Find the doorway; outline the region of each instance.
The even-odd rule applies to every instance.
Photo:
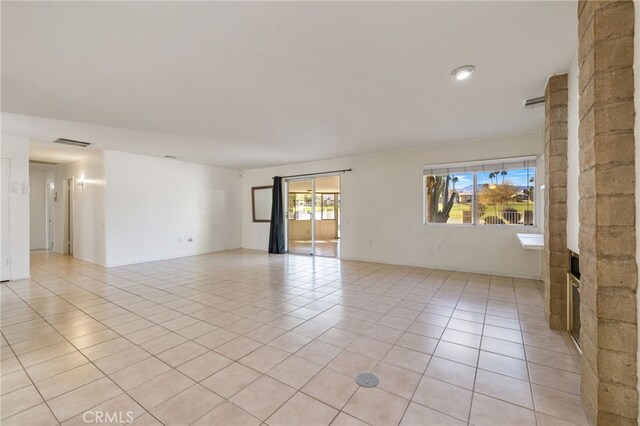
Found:
[[[54,251],[54,233],[53,229],[54,225],[54,204],[56,196],[55,189],[55,185],[53,182],[49,182],[46,187],[46,246],[48,251]]]
[[[63,253],[66,254],[73,255],[73,238],[74,234],[73,225],[74,224],[73,217],[73,199],[74,191],[73,178],[64,179],[64,236],[63,243],[64,241]]]
[[[296,254],[331,257],[340,257],[340,175],[331,175],[287,180],[288,193],[287,228],[287,234],[288,252]]]
[[[0,281],[9,281],[11,278],[11,247],[10,224],[10,195],[11,191],[10,178],[11,160],[3,158],[1,161],[1,176],[0,180],[2,187],[0,191],[1,195],[0,208],[1,234],[2,234],[0,252]]]

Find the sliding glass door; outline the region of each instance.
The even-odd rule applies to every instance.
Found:
[[[288,202],[287,217],[288,249],[290,253],[297,254],[335,257],[339,257],[340,244],[339,239],[339,225],[340,176],[323,176],[300,179],[288,179],[288,191],[287,198]]]
[[[314,187],[315,185],[315,178],[300,180],[288,180],[288,242],[289,252],[295,254],[314,255],[314,250],[315,212],[316,204]]]

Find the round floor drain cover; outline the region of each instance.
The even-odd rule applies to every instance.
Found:
[[[377,376],[373,374],[369,373],[361,373],[356,376],[356,381],[358,385],[369,388],[371,387],[375,387],[379,384],[379,380]]]

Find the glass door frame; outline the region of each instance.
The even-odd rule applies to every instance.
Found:
[[[289,233],[289,227],[290,223],[289,212],[289,198],[291,193],[289,186],[290,182],[304,182],[311,181],[311,210],[310,214],[311,236],[311,250],[309,254],[311,256],[315,256],[315,246],[316,242],[315,233],[315,216],[316,200],[315,193],[316,181],[315,183],[316,176],[304,176],[306,177],[290,178],[285,179],[286,185],[286,201],[285,218],[287,225],[285,228],[285,243],[286,251],[290,253],[289,240],[290,242]],[[297,252],[292,254],[298,254]]]

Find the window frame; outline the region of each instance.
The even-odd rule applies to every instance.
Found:
[[[422,188],[423,199],[422,206],[422,221],[424,226],[467,227],[483,227],[511,229],[522,229],[535,230],[539,228],[539,223],[540,215],[538,206],[540,197],[541,189],[536,185],[539,177],[539,160],[537,156],[530,155],[522,157],[495,159],[431,165],[423,165]],[[450,173],[432,174],[427,173],[427,170],[439,169],[460,168],[484,168],[498,165],[507,163],[508,167],[502,170],[520,170],[529,168],[533,169],[534,184],[532,185],[534,194],[533,211],[533,225],[504,223],[505,224],[494,224],[478,223],[477,213],[478,197],[478,174],[486,170],[454,171]],[[448,174],[455,174],[457,173],[472,174],[473,178],[472,213],[472,223],[467,223],[427,222],[427,193],[426,180],[428,176],[442,176]],[[524,164],[520,168],[511,166],[512,163],[520,162],[521,160]]]

